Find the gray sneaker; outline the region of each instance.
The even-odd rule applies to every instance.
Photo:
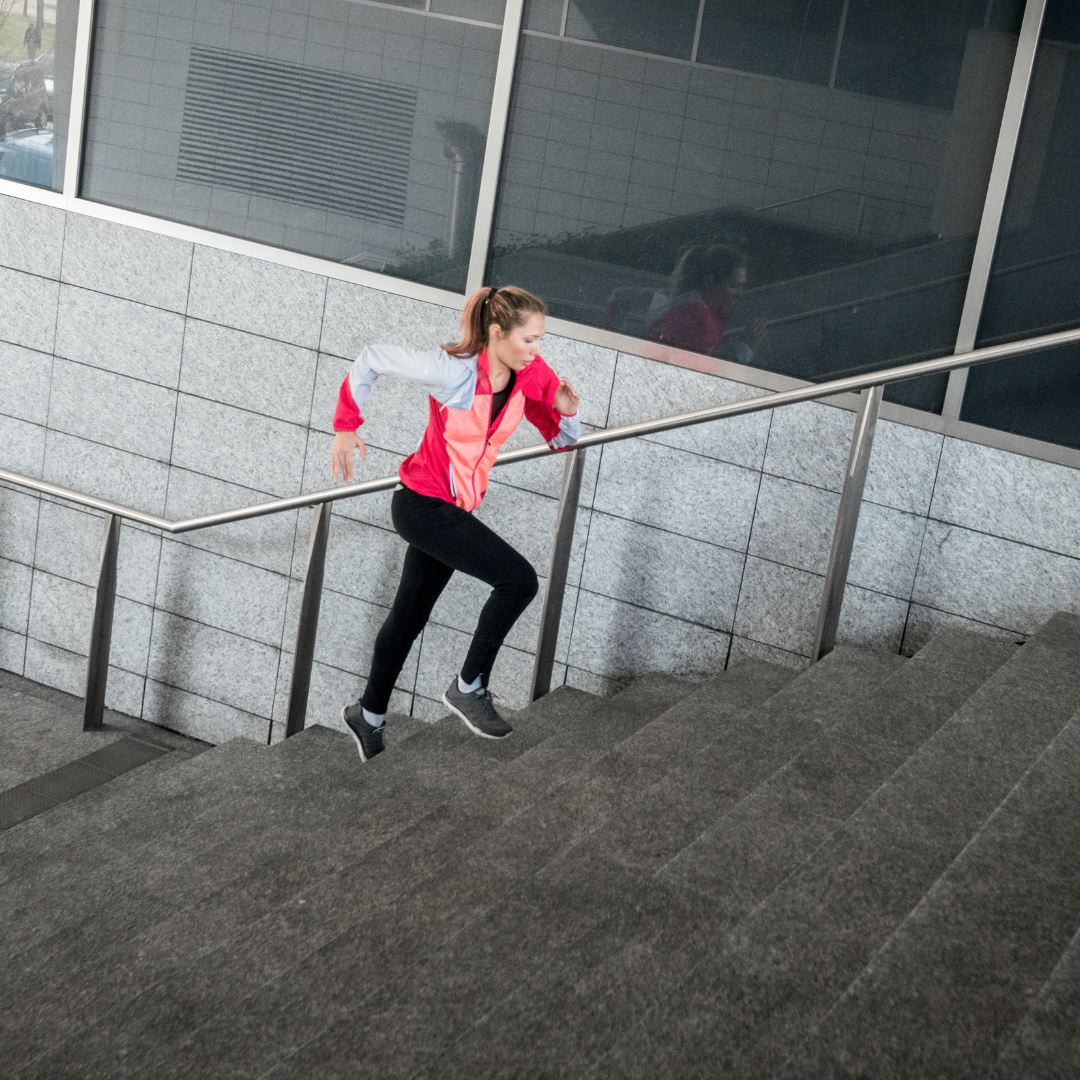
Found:
[[[343,720],[354,739],[362,762],[367,762],[385,749],[386,723],[377,728],[370,726],[363,717],[360,701],[344,708],[341,715]]]
[[[441,699],[443,703],[464,722],[467,727],[475,734],[489,739],[500,739],[508,737],[512,732],[512,728],[495,709],[491,694],[483,687],[471,693],[464,693],[459,690],[457,676]]]

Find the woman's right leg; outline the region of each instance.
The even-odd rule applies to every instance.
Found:
[[[380,715],[387,711],[391,693],[414,641],[426,624],[434,605],[453,573],[453,569],[410,544],[406,553],[402,575],[391,611],[377,635],[368,683],[361,701],[362,707],[370,713]]]

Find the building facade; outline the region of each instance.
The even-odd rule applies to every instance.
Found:
[[[463,298],[480,284],[520,284],[545,297],[553,313],[542,354],[582,389],[584,425],[596,429],[1073,326],[1080,316],[1080,19],[1064,0],[981,0],[949,6],[869,0],[682,0],[661,6],[594,0],[259,1],[58,0],[55,10],[0,26],[8,81],[0,155],[0,466],[175,518],[328,487],[332,402],[349,361],[369,340],[424,346],[453,339]],[[605,693],[647,670],[714,672],[742,654],[807,664],[856,404],[841,398],[589,450],[554,680]],[[1021,638],[1057,609],[1080,611],[1080,381],[1076,350],[1062,349],[890,388],[878,430],[839,638],[910,653],[944,620]],[[311,514],[305,510],[176,537],[124,525],[108,705],[214,741],[236,734],[281,736]],[[0,487],[0,667],[81,693],[102,522],[90,514]],[[308,721],[329,723],[362,686],[373,637],[391,601],[404,548],[389,524],[387,495],[336,503]],[[484,594],[477,582],[455,578],[406,666],[393,708],[434,719],[447,673],[458,666]],[[563,463],[548,459],[500,469],[479,514],[545,572]],[[664,312],[695,286],[681,273],[702,250],[737,250],[748,277],[711,355],[656,331]],[[415,444],[427,415],[423,393],[383,379],[367,406],[365,478],[389,475]],[[540,617],[536,604],[516,626],[494,674],[511,707],[524,704]]]

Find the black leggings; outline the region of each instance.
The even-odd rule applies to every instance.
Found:
[[[535,596],[539,585],[533,568],[524,557],[471,514],[441,499],[422,495],[400,486],[393,495],[391,510],[393,525],[408,545],[402,576],[391,611],[376,638],[370,676],[361,703],[370,713],[385,714],[394,685],[414,641],[424,627],[435,604],[456,569],[492,585],[494,589],[483,608],[460,676],[469,683],[479,675],[486,686],[500,647],[513,624]]]

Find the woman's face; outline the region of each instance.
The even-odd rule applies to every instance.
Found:
[[[732,276],[724,281],[708,284],[704,300],[710,307],[717,307],[727,313],[742,296],[747,278],[747,272],[745,267],[741,266],[736,268]]]
[[[496,323],[490,327],[489,354],[494,353],[499,361],[516,371],[520,371],[530,363],[537,354],[540,342],[545,332],[545,317],[538,313],[531,313],[522,324],[505,333]]]

